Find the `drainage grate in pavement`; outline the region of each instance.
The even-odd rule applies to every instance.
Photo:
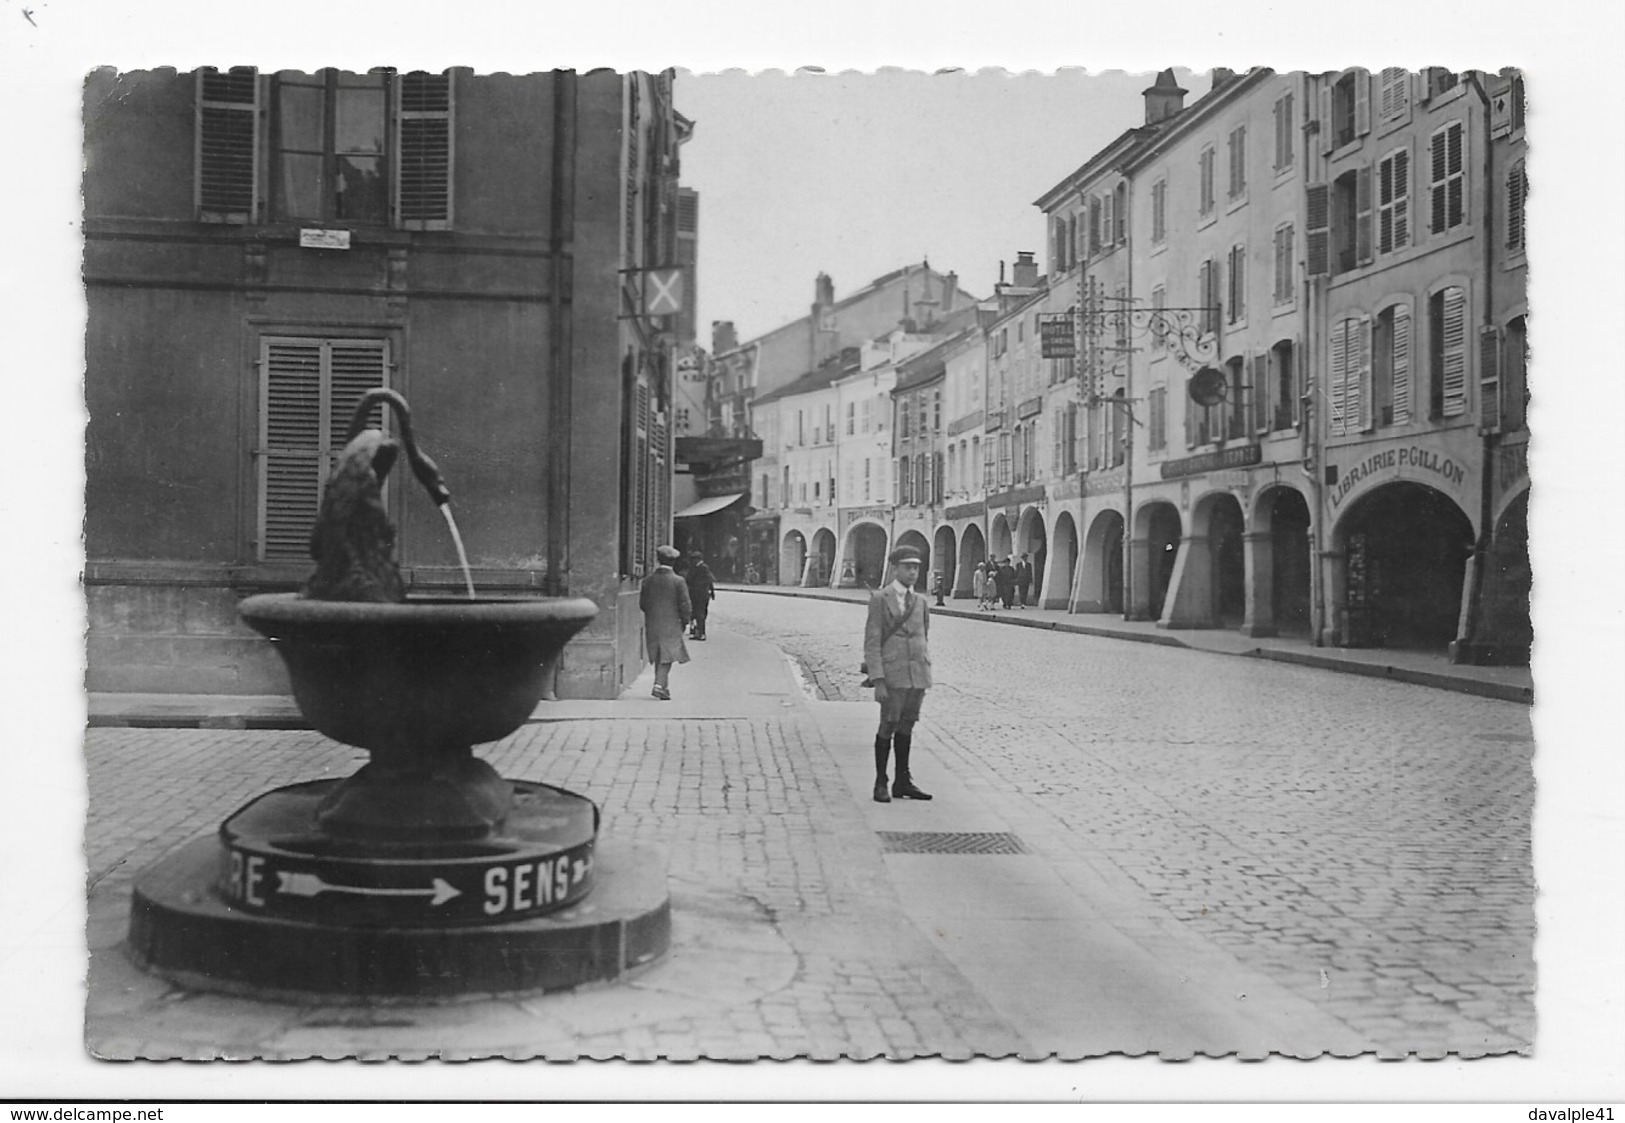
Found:
[[[1018,836],[1007,832],[909,832],[879,831],[883,852],[923,854],[1025,854],[1029,852]]]

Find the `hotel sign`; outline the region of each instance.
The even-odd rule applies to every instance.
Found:
[[[1162,479],[1169,479],[1203,474],[1214,471],[1246,467],[1259,464],[1262,458],[1261,446],[1255,443],[1161,463],[1160,472]]]
[[[1072,315],[1068,312],[1040,318],[1039,325],[1041,344],[1041,357],[1046,359],[1057,358],[1073,358],[1076,354],[1076,342]]]

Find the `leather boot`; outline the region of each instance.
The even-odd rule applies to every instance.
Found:
[[[890,802],[891,798],[887,790],[887,769],[891,748],[891,738],[877,735],[874,743],[876,778],[873,794],[874,801],[883,803]]]
[[[912,780],[909,770],[909,756],[911,748],[912,734],[897,733],[895,739],[897,762],[896,779],[892,785],[891,794],[898,798],[930,801],[933,797],[916,786]]]

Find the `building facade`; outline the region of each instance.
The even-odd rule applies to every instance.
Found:
[[[641,271],[676,261],[678,147],[691,126],[671,107],[671,74],[504,75],[207,70],[92,74],[85,90],[85,279],[88,305],[87,372],[86,592],[90,622],[87,685],[93,691],[286,693],[286,677],[269,646],[235,620],[242,595],[297,588],[311,570],[307,543],[329,467],[359,396],[372,386],[395,387],[411,401],[419,440],[444,470],[476,585],[488,592],[528,590],[593,598],[601,612],[561,658],[559,694],[610,698],[642,668],[637,583],[669,528],[672,316],[647,316]],[[403,572],[413,593],[451,593],[463,582],[447,526],[400,472],[387,491]]]

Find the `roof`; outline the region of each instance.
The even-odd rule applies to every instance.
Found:
[[[757,406],[786,397],[807,393],[826,388],[849,372],[837,356],[815,369],[800,376],[785,386],[765,394],[753,397],[753,404]]]

